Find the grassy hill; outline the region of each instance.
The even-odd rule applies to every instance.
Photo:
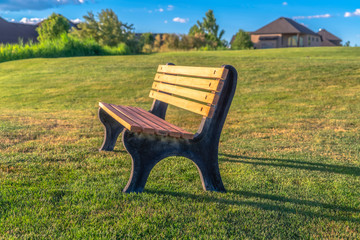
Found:
[[[0,63],[0,238],[151,238],[182,238],[209,239],[268,238],[283,239],[306,238],[359,238],[360,231],[360,48],[306,48],[241,51],[192,52],[163,53],[154,55],[33,59]],[[203,192],[197,170],[190,160],[177,157],[169,158],[161,162],[153,169],[143,194],[124,194],[120,191],[126,184],[130,174],[131,160],[119,140],[115,152],[105,153],[97,151],[103,141],[103,128],[97,117],[98,101],[150,108],[152,101],[148,96],[157,65],[172,62],[178,65],[215,66],[231,64],[238,70],[239,76],[237,90],[221,137],[219,162],[224,184],[228,191],[226,194]],[[167,120],[195,132],[202,117],[171,106]]]

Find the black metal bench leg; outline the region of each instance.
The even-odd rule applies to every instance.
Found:
[[[162,157],[157,154],[157,147],[162,144],[157,144],[157,142],[152,138],[156,138],[154,136],[138,135],[128,131],[124,131],[123,136],[123,142],[124,146],[128,152],[131,156],[132,160],[132,169],[130,178],[126,186],[123,191],[127,193],[134,192],[142,192],[145,186],[147,180],[152,169],[162,158]]]
[[[102,145],[99,151],[113,151],[115,144],[120,133],[123,131],[124,127],[119,123],[103,110],[104,109],[99,108],[98,115],[100,120],[103,124],[105,129],[104,140]]]
[[[217,154],[205,154],[205,156],[201,156],[193,160],[197,166],[198,168],[203,188],[206,191],[227,192],[223,184],[220,173],[219,169],[218,162]]]
[[[137,192],[135,193],[143,192],[144,188],[150,173],[155,164],[144,161],[145,160],[140,157],[141,156],[131,155],[132,159],[132,168],[131,175],[127,184],[123,190],[124,193]]]

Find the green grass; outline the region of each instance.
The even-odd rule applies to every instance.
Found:
[[[302,49],[163,53],[143,56],[118,56],[20,60],[0,64],[0,238],[114,238],[123,238],[266,239],[339,239],[359,239],[360,232],[360,48],[306,48]],[[148,96],[157,65],[172,61],[178,65],[213,66],[230,63],[238,70],[239,76],[237,90],[221,137],[219,159],[220,169],[227,194],[203,192],[197,170],[190,160],[174,157],[163,160],[152,171],[143,194],[125,194],[121,192],[130,176],[131,160],[119,140],[114,152],[106,153],[97,151],[103,141],[103,128],[97,117],[97,105],[99,101],[150,108],[152,101]],[[195,132],[201,117],[170,106],[167,120]]]

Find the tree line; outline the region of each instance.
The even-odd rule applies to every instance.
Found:
[[[223,37],[225,31],[220,29],[212,10],[207,11],[201,22],[199,19],[196,24],[191,27],[188,34],[161,34],[155,35],[151,33],[146,33],[139,35],[135,34],[133,25],[120,21],[114,11],[110,9],[105,9],[95,15],[91,12],[84,16],[84,21],[72,27],[67,19],[61,15],[53,13],[52,15],[41,23],[37,29],[39,35],[38,39],[40,42],[59,38],[62,35],[67,34],[80,40],[85,41],[92,40],[103,46],[114,47],[125,44],[132,53],[146,53],[179,50],[219,50],[231,48],[232,49],[251,49],[252,45],[249,34],[245,31],[241,30],[234,36],[230,45]]]

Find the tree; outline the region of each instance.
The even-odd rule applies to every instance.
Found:
[[[348,41],[343,45],[346,47],[350,47],[350,41]]]
[[[197,24],[196,24],[190,28],[189,33],[190,36],[196,36],[194,35],[204,34],[206,39],[213,45],[213,47],[223,46],[224,42],[221,39],[223,36],[225,32],[224,30],[219,31],[219,26],[220,25],[216,24],[216,19],[214,15],[213,10],[208,10],[208,12],[206,12],[204,19],[203,17],[203,22],[197,21]]]
[[[88,12],[88,15],[84,15],[85,22],[79,24],[78,27],[80,29],[73,29],[74,34],[83,39],[89,38],[93,39],[102,45],[115,46],[122,42],[126,43],[128,39],[131,39],[132,31],[134,29],[132,24],[122,23],[118,18],[116,14],[110,9],[106,9],[97,14],[97,19],[92,12]]]
[[[235,50],[248,49],[249,49],[254,46],[252,45],[250,34],[240,29],[233,38],[233,40],[231,44],[231,48]]]
[[[52,15],[42,22],[36,29],[39,35],[38,38],[39,41],[50,40],[54,39],[59,38],[61,34],[66,33],[68,32],[70,28],[70,24],[68,20],[60,14],[52,13]]]
[[[145,33],[141,35],[140,39],[140,43],[142,48],[142,52],[149,53],[151,53],[153,51],[155,38],[153,34],[151,33]]]

